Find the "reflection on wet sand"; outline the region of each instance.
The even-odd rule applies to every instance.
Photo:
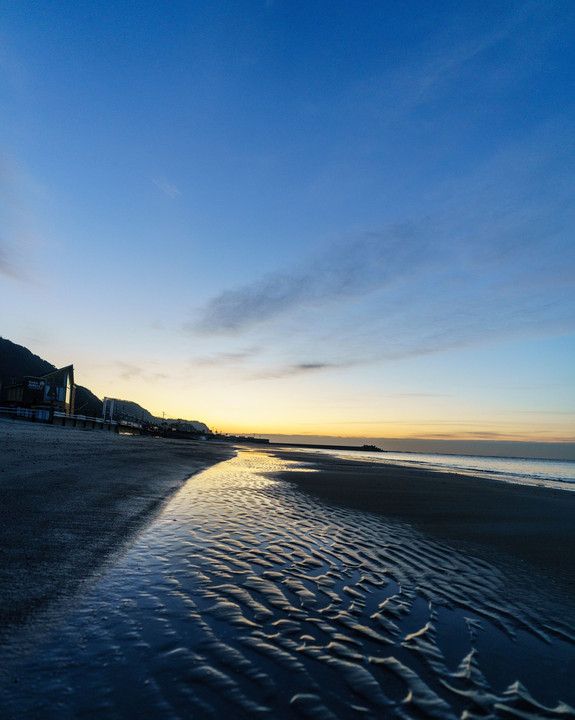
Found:
[[[194,476],[124,558],[35,653],[10,664],[0,705],[3,717],[71,718],[76,717],[161,718],[398,718],[575,717],[575,692],[569,683],[575,672],[575,636],[568,626],[536,608],[509,601],[500,570],[415,532],[407,526],[357,511],[324,506],[272,475],[294,465],[261,453],[241,452],[237,457]]]

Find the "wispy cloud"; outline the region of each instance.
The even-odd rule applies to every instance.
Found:
[[[118,375],[124,380],[129,380],[143,376],[143,368],[123,362],[117,362],[118,370]]]
[[[510,428],[509,430],[497,431],[464,431],[460,430],[441,432],[432,432],[406,433],[403,439],[450,441],[455,445],[459,442],[496,442],[501,443],[552,442],[573,444],[573,437],[558,434],[553,430],[547,430],[540,428],[530,430],[522,429],[516,432]],[[391,439],[390,442],[398,442]]]
[[[143,379],[144,381],[151,382],[165,379],[167,375],[161,372],[150,370],[149,368],[128,363],[120,361],[116,362],[116,371],[118,376],[123,380],[128,381],[136,379]]]
[[[575,246],[571,237],[575,219],[573,191],[573,172],[562,152],[566,136],[566,124],[559,120],[496,155],[468,177],[459,177],[437,189],[433,213],[427,220],[381,230],[354,233],[302,259],[289,270],[269,274],[243,286],[224,290],[196,312],[187,329],[202,335],[239,335],[283,349],[290,358],[309,356],[309,348],[321,348],[322,357],[316,362],[291,362],[269,372],[282,376],[318,369],[389,359],[400,359],[519,336],[546,336],[572,332],[575,328]]]
[[[312,373],[325,370],[331,370],[349,367],[352,363],[309,362],[308,362],[287,365],[278,367],[274,369],[262,371],[257,371],[252,375],[252,379],[257,380],[279,379]]]
[[[342,241],[304,263],[291,273],[277,273],[266,276],[252,284],[241,288],[225,291],[211,301],[201,312],[200,317],[188,325],[188,329],[207,334],[232,333],[275,318],[297,307],[319,308],[339,300],[351,299],[383,286],[391,286],[399,284],[407,271],[412,275],[424,264],[432,262],[433,250],[411,228],[403,227],[384,232],[370,232]]]
[[[30,183],[23,173],[19,171],[14,161],[0,151],[0,213],[2,217],[2,225],[0,237],[0,274],[11,279],[24,280],[27,276],[20,258],[22,247],[33,238],[30,233],[31,215],[22,198],[30,191]]]
[[[522,46],[527,35],[531,40],[529,59],[536,54],[536,46],[543,43],[548,39],[542,29],[543,23],[537,21],[540,10],[535,2],[523,2],[501,9],[496,22],[490,23],[487,29],[481,27],[476,14],[456,13],[451,25],[446,25],[440,32],[432,34],[429,46],[413,57],[412,64],[397,70],[384,86],[388,99],[387,106],[393,108],[395,117],[402,117],[428,102],[433,102],[453,91],[454,86],[468,81],[469,75],[477,70],[478,63],[482,63],[488,53],[498,46],[505,45],[506,52],[513,54],[515,44]],[[529,62],[525,52],[520,52],[522,62],[512,63],[512,69],[504,73],[498,66],[496,71],[490,67],[490,84],[498,82],[509,83],[517,81],[517,76],[526,73]],[[487,69],[482,64],[481,73]]]
[[[494,253],[490,259],[488,249],[482,242],[462,250],[455,239],[427,238],[423,235],[398,236],[393,232],[364,235],[333,248],[291,274],[271,275],[245,287],[226,291],[210,301],[190,327],[197,332],[208,335],[245,333],[261,324],[270,328],[284,317],[296,313],[302,319],[295,332],[308,337],[313,334],[335,344],[353,341],[352,346],[363,348],[361,355],[367,359],[377,357],[400,358],[459,346],[509,333],[556,332],[573,328],[574,292],[568,281],[575,268],[573,252],[570,257],[562,243],[554,244],[545,236],[535,243],[526,227],[525,234],[507,245],[505,259],[496,248],[498,237],[492,239]]]
[[[181,196],[181,192],[176,185],[168,181],[165,177],[160,176],[156,176],[151,178],[153,184],[167,196],[174,199]]]
[[[388,396],[389,397],[406,399],[407,398],[414,398],[418,399],[427,398],[436,398],[440,397],[443,398],[448,397],[452,397],[452,394],[442,393],[393,393]]]
[[[188,363],[193,367],[225,367],[241,365],[247,360],[252,358],[260,353],[260,348],[256,347],[252,347],[241,351],[229,352],[219,352],[192,358]]]
[[[518,410],[512,411],[512,414],[517,415],[544,415],[567,416],[575,416],[575,410],[568,411],[552,410],[529,409],[527,410]]]
[[[21,279],[21,274],[13,263],[9,258],[9,253],[4,249],[2,240],[0,237],[0,273],[6,277],[13,279]]]

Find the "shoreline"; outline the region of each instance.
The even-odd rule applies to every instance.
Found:
[[[28,627],[45,625],[85,587],[101,576],[125,550],[139,533],[154,520],[174,493],[192,476],[212,465],[235,456],[234,448],[223,444],[114,434],[42,425],[2,419],[0,423],[0,638],[4,641]]]
[[[288,450],[269,449],[271,453],[283,459],[311,464],[315,472],[295,469],[279,473],[279,478],[296,485],[299,490],[332,505],[368,512],[406,523],[454,546],[474,550],[487,559],[500,555],[526,571],[530,567],[542,573],[575,598],[575,493],[553,488],[514,484],[495,479],[357,460],[346,459]]]

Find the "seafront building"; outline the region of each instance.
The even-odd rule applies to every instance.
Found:
[[[75,389],[73,364],[40,376],[25,376],[22,381],[15,383],[4,388],[2,402],[7,407],[14,407],[35,411],[35,415],[38,420],[49,420],[55,412],[64,413],[71,416],[74,412]]]

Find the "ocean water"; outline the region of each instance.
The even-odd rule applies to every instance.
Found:
[[[34,638],[25,653],[20,646],[0,649],[0,717],[51,720],[79,718],[155,719],[229,719],[312,720],[503,718],[575,718],[575,631],[568,617],[545,600],[552,591],[531,578],[529,591],[517,593],[513,568],[497,567],[422,535],[406,525],[356,511],[326,506],[298,492],[291,483],[276,479],[276,473],[299,465],[248,450],[191,478],[115,567],[75,604],[52,630]]]
[[[391,464],[487,477],[507,482],[551,487],[575,491],[575,461],[477,456],[471,455],[453,455],[393,452],[380,453],[376,452],[328,450],[312,450],[308,452],[317,452],[352,459]]]

